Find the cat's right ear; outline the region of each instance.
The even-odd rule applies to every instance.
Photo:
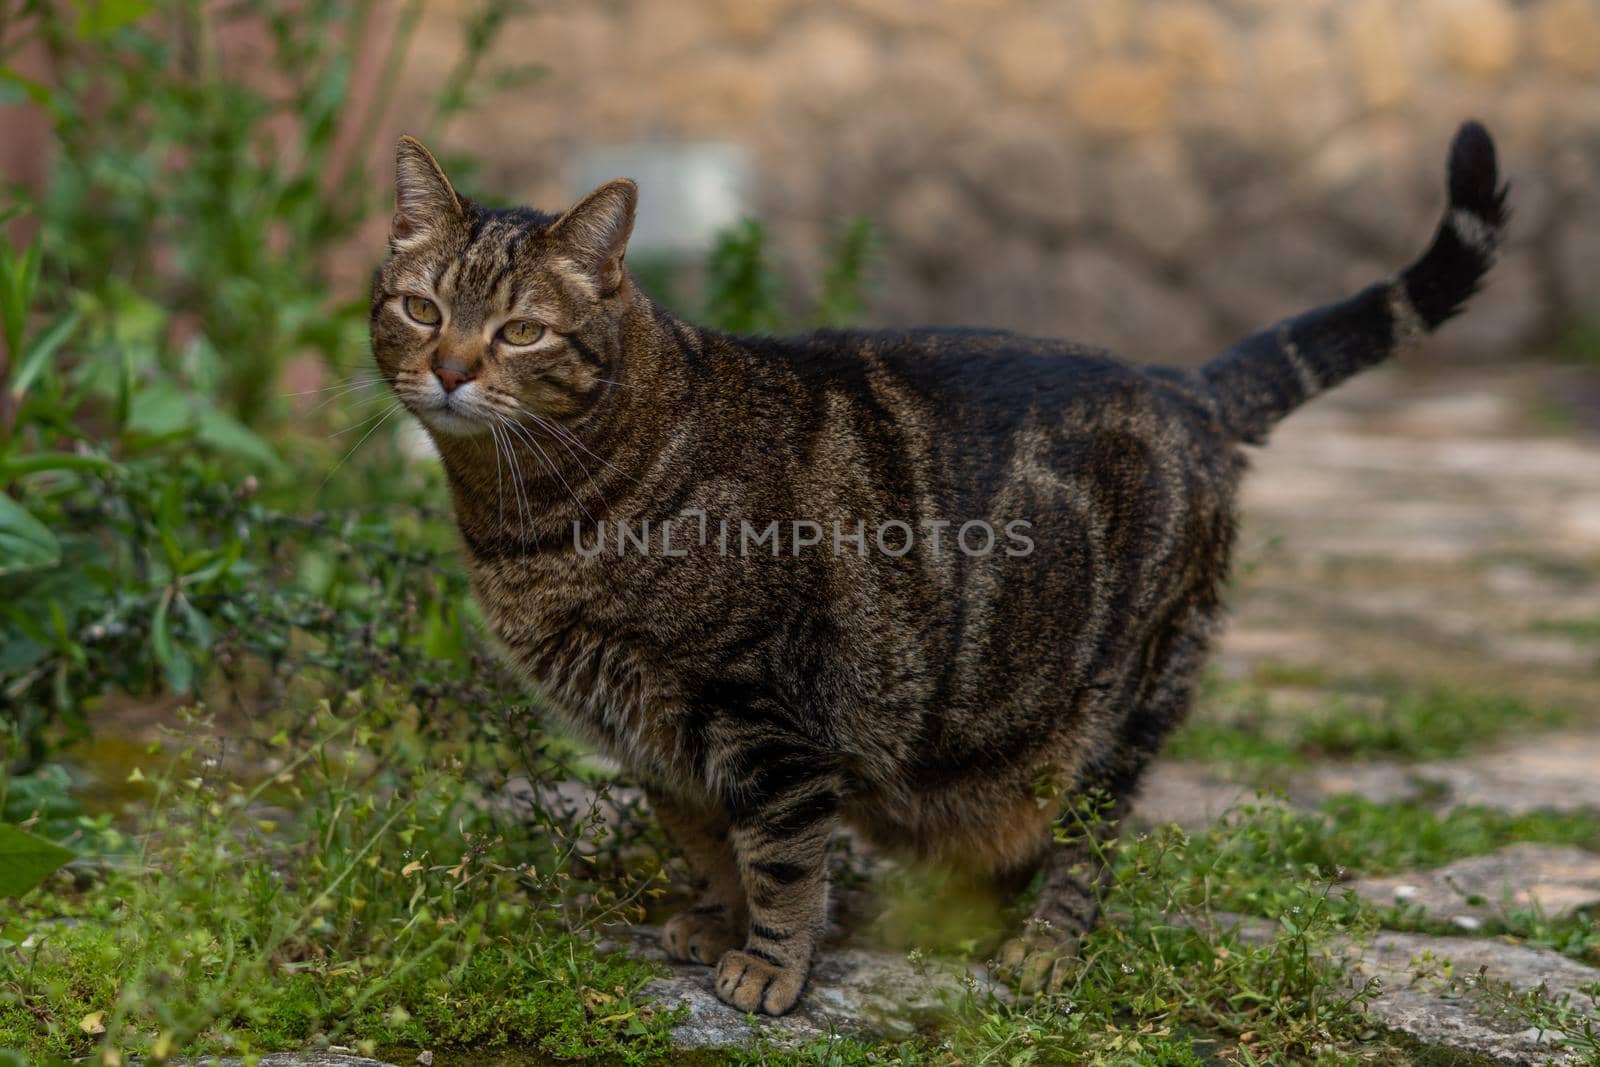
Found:
[[[396,153],[396,209],[392,223],[390,237],[392,246],[400,248],[428,238],[440,229],[460,219],[464,214],[460,201],[443,170],[430,152],[420,141],[407,135],[400,138]]]

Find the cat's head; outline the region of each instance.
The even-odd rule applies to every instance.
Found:
[[[457,195],[440,166],[421,143],[407,136],[399,142],[396,167],[396,208],[389,239],[390,253],[375,276],[371,328],[375,360],[405,406],[433,432],[453,437],[486,434],[496,419],[528,414],[559,419],[585,410],[618,374],[621,352],[619,323],[632,289],[622,265],[636,205],[636,184],[620,179],[601,186],[559,217],[528,210],[491,211]]]

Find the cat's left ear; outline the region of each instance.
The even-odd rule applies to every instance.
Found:
[[[391,227],[391,241],[399,247],[429,236],[441,228],[461,219],[464,213],[459,199],[443,170],[428,149],[419,141],[409,136],[401,136],[396,149],[396,208]]]
[[[578,266],[596,282],[601,295],[610,295],[620,286],[623,272],[622,263],[634,222],[637,197],[637,183],[627,179],[615,179],[597,188],[559,218],[549,229],[548,235],[564,244]]]

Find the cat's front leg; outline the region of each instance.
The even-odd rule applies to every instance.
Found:
[[[715,966],[726,952],[745,943],[748,923],[745,894],[732,843],[730,820],[725,807],[709,801],[695,801],[653,788],[647,790],[650,804],[673,846],[681,853],[695,882],[695,897],[689,909],[670,918],[662,929],[662,945],[670,959]]]
[[[835,822],[840,796],[839,782],[824,757],[802,745],[766,742],[759,747],[749,780],[735,793],[731,809],[734,849],[750,912],[749,935],[744,947],[727,952],[718,964],[715,987],[718,998],[738,1009],[781,1016],[795,1006],[808,977],[814,946],[826,920],[828,896],[827,847]]]

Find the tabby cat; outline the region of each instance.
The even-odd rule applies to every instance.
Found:
[[[457,194],[425,146],[407,137],[397,147],[397,211],[370,305],[374,355],[383,375],[438,446],[476,596],[511,660],[583,736],[631,770],[697,880],[695,903],[663,927],[670,957],[714,966],[716,995],[739,1010],[783,1014],[800,998],[827,906],[826,846],[840,821],[879,846],[954,865],[998,886],[1021,887],[1043,870],[1034,919],[999,957],[1027,989],[1049,984],[1095,920],[1103,867],[1093,841],[1054,842],[1051,824],[1076,797],[1104,795],[1118,816],[1163,737],[1183,718],[1219,616],[1219,593],[1233,545],[1244,443],[1260,444],[1276,421],[1321,391],[1415,343],[1458,311],[1490,266],[1507,219],[1492,140],[1482,125],[1463,124],[1450,148],[1448,208],[1425,254],[1397,276],[1246,338],[1197,369],[1134,366],[1088,346],[991,330],[820,331],[791,338],[732,336],[686,323],[649,300],[623,266],[637,190],[627,179],[603,184],[562,215],[485,208]]]

